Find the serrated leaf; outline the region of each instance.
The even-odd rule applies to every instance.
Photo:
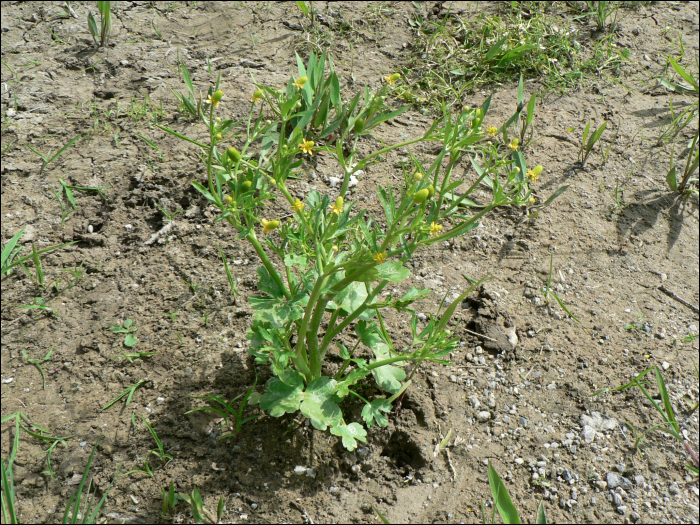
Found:
[[[352,451],[357,448],[357,440],[364,442],[366,442],[366,431],[362,426],[354,422],[347,425],[341,424],[331,427],[331,433],[342,438],[343,445],[347,450]]]
[[[342,382],[337,383],[336,394],[337,396],[343,398],[349,394],[349,389],[369,374],[370,372],[363,367],[365,366],[360,366],[347,375]],[[363,360],[356,359],[352,361],[361,365],[367,365]]]
[[[371,403],[366,404],[362,412],[362,416],[368,427],[372,427],[375,423],[381,427],[386,427],[388,424],[388,418],[381,412],[390,413],[392,406],[387,399],[374,399]]]
[[[309,419],[314,427],[325,432],[328,426],[335,424],[342,419],[342,413],[340,408],[334,400],[334,392],[338,383],[333,379],[329,377],[321,377],[311,382],[304,393],[304,399],[300,407],[302,414]]]
[[[298,410],[303,399],[303,380],[301,375],[296,372],[288,370],[283,379],[279,377],[274,377],[269,380],[266,385],[267,392],[260,397],[260,407],[274,417],[279,417],[287,413],[293,413]]]

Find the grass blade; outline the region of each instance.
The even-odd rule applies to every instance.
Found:
[[[69,142],[64,146],[48,160],[46,160],[44,165],[42,168],[42,172],[45,167],[59,156],[76,142],[76,141],[82,137],[82,135],[78,135]]]
[[[506,488],[495,469],[489,460],[488,469],[489,482],[494,500],[495,507],[505,524],[520,524],[521,522],[517,511],[510,497]]]
[[[10,256],[19,240],[23,234],[25,228],[22,228],[8,243],[2,250],[0,265],[2,269],[2,273],[5,273],[6,264],[9,260]]]

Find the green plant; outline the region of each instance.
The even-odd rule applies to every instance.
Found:
[[[216,244],[223,261],[225,270],[230,287],[232,293],[234,297],[234,304],[236,304],[236,297],[241,295],[237,288],[237,286],[234,278],[230,271],[225,254],[217,242]]]
[[[72,494],[63,516],[62,523],[80,524],[92,524],[98,519],[103,506],[110,491],[119,476],[119,471],[114,475],[111,483],[103,493],[102,497],[95,506],[95,500],[97,493],[97,486],[90,496],[90,487],[92,480],[87,484],[86,490],[87,496],[83,502],[83,492],[94,457],[96,451],[102,436],[100,436],[90,456],[88,461],[80,483],[76,492]]]
[[[552,274],[553,266],[553,252],[550,256],[550,268],[549,275],[546,287],[541,289],[544,296],[546,302],[549,304],[549,296],[552,296],[565,311],[569,316],[575,320],[580,323],[578,319],[569,309],[565,304],[556,294],[551,287]]]
[[[130,319],[128,319],[121,325],[118,324],[110,327],[110,330],[114,333],[125,333],[124,344],[126,347],[130,348],[134,346],[139,339],[133,334],[137,329],[132,326],[134,322]]]
[[[628,422],[625,423],[633,429],[635,436],[635,447],[639,448],[644,436],[649,432],[656,429],[671,436],[680,442],[695,465],[686,465],[688,469],[698,475],[698,470],[700,463],[697,452],[693,449],[691,444],[681,432],[665,382],[659,369],[656,365],[645,370],[632,379],[629,383],[613,388],[605,388],[590,395],[589,397],[596,396],[609,391],[621,391],[637,386],[654,407],[661,417],[663,422],[652,426],[640,435],[633,425]],[[644,385],[649,381],[641,381],[649,372],[653,372],[663,407],[652,397]],[[698,407],[698,403],[689,411],[688,415],[692,414]],[[696,366],[696,377],[699,372]],[[693,442],[697,445],[697,439]]]
[[[442,362],[457,343],[447,325],[457,307],[481,281],[468,288],[440,314],[432,315],[424,331],[415,330],[413,343],[405,350],[396,350],[384,325],[382,310],[392,308],[402,312],[430,291],[412,288],[401,297],[378,297],[388,284],[401,282],[411,273],[405,266],[416,250],[451,239],[477,226],[480,219],[496,207],[534,204],[531,187],[543,167],[528,170],[516,138],[508,146],[492,143],[482,125],[490,104],[489,98],[481,108],[465,110],[454,118],[446,109],[421,137],[386,146],[361,158],[357,141],[408,108],[392,109],[386,105],[387,95],[400,78],[398,73],[386,77],[386,83],[373,93],[366,87],[347,103],[342,100],[338,79],[329,60],[311,54],[306,66],[298,59],[299,78],[290,79],[284,90],[257,84],[241,147],[223,145],[238,134],[233,120],[215,120],[215,110],[224,95],[216,82],[198,116],[210,132],[208,145],[163,126],[158,127],[201,148],[201,159],[208,175],[204,184],[193,180],[193,186],[222,213],[215,221],[226,220],[254,248],[262,263],[257,272],[260,296],[248,298],[255,314],[248,335],[251,353],[259,364],[269,364],[274,375],[259,398],[260,407],[274,417],[299,411],[317,428],[339,436],[347,450],[356,449],[358,440],[365,441],[366,431],[359,423],[346,421],[339,403],[350,395],[360,398],[353,388],[370,375],[388,397],[365,401],[363,417],[367,426],[387,426],[386,412],[405,386],[406,372],[396,364],[429,361]],[[350,179],[391,151],[420,142],[437,142],[441,149],[427,169],[412,155],[413,171],[404,171],[402,185],[377,189],[384,214],[376,219],[346,200]],[[332,197],[311,191],[304,202],[293,195],[286,182],[300,175],[299,167],[318,150],[335,158],[344,176],[338,193]],[[453,171],[465,156],[470,158],[479,178],[463,193],[456,193],[464,181],[454,179]],[[469,194],[483,181],[493,192],[492,202],[469,214]],[[293,212],[287,221],[265,217],[264,202],[280,197]],[[329,351],[342,359],[340,369],[332,370]],[[268,106],[268,122],[255,107],[259,100]],[[343,345],[346,335],[357,341],[351,351]],[[561,188],[543,204],[547,205],[566,188]],[[274,266],[268,252],[281,262]],[[346,333],[354,326],[356,338]],[[262,243],[256,233],[261,227]]]
[[[500,478],[496,470],[489,460],[488,467],[488,472],[489,484],[494,502],[494,509],[491,518],[491,523],[495,523],[495,515],[497,510],[505,524],[521,524],[519,515],[510,497],[506,487]],[[543,501],[540,501],[536,512],[535,523],[540,524],[546,524],[547,522]],[[482,504],[482,523],[487,524],[486,515],[483,503]]]
[[[675,116],[672,100],[670,105],[670,109],[672,121],[668,128],[659,136],[658,143],[660,144],[664,142],[670,137],[674,137],[689,124],[697,121],[699,103],[698,98],[700,92],[699,90],[698,79],[693,76],[689,68],[681,66],[674,57],[668,55],[667,60],[673,70],[681,77],[682,81],[678,82],[669,77],[665,78],[660,78],[659,82],[668,89],[674,92],[682,94],[695,94],[693,103],[680,114]],[[696,53],[695,68],[697,77],[697,71],[700,67],[700,59]],[[668,71],[668,64],[666,68]]]
[[[53,161],[64,152],[73,145],[76,141],[82,137],[82,135],[78,135],[70,141],[55,153],[51,156],[43,154],[26,143],[24,145],[26,146],[33,152],[40,157],[43,161],[42,165],[40,169],[40,174],[44,171],[45,167]]]
[[[129,387],[106,405],[101,410],[106,410],[119,401],[125,397],[126,397],[126,406],[130,403],[133,396],[136,390],[148,382],[149,381],[145,379],[141,379],[136,383]]]
[[[190,75],[185,63],[180,60],[178,50],[178,66],[186,86],[188,90],[188,94],[181,94],[171,89],[178,101],[178,112],[187,114],[191,118],[197,118],[201,107],[201,99],[199,102],[195,99],[194,88]]]
[[[615,32],[618,23],[619,1],[605,1],[597,0],[595,1],[586,1],[585,3],[589,11],[574,19],[586,17],[591,17],[595,21],[597,30],[600,32],[605,32],[606,23],[610,18],[610,33]]]
[[[250,389],[244,394],[239,395],[227,402],[223,397],[217,395],[195,396],[191,396],[197,399],[202,399],[207,401],[212,405],[219,405],[215,406],[198,407],[185,413],[187,414],[198,411],[211,411],[219,415],[224,420],[219,427],[227,429],[230,433],[219,436],[219,439],[234,437],[238,442],[243,425],[252,420],[256,419],[260,415],[253,415],[243,419],[243,412],[247,403],[254,394],[254,390],[257,383],[257,372],[256,374],[255,381]],[[237,400],[243,396],[237,411],[233,407],[233,403]],[[232,419],[235,419],[235,425],[233,424]]]
[[[164,221],[166,223],[172,222],[175,220],[175,216],[178,214],[183,212],[184,210],[181,209],[173,212],[172,213],[167,210],[156,202],[155,203],[156,205],[159,209],[164,215],[165,216]]]
[[[70,185],[65,182],[62,178],[58,177],[58,180],[61,186],[56,190],[52,190],[56,199],[61,207],[62,223],[65,221],[69,214],[77,209],[77,205],[72,191],[97,192],[104,201],[108,201],[106,197],[101,191],[105,189],[110,189],[110,187],[86,187]],[[64,193],[71,206],[72,209],[67,209],[64,205],[62,197]]]
[[[25,228],[22,228],[2,249],[0,260],[0,266],[1,268],[0,275],[5,275],[13,268],[18,265],[24,268],[25,272],[29,273],[24,265],[25,261],[31,259],[35,262],[36,280],[43,286],[44,281],[43,274],[43,269],[39,259],[39,255],[73,244],[78,241],[70,242],[55,246],[37,250],[32,242],[32,254],[22,257],[17,257],[24,246],[16,247],[20,239],[24,232]]]
[[[119,358],[120,357],[126,359],[129,363],[133,363],[133,360],[136,359],[150,357],[156,354],[153,352],[132,352],[128,353],[123,351],[114,358]]]
[[[6,524],[15,524],[19,523],[17,519],[14,479],[14,472],[13,467],[15,458],[19,445],[20,418],[18,414],[15,414],[1,418],[3,423],[14,417],[15,419],[15,425],[12,448],[6,463],[4,455],[2,457],[0,465],[1,469],[2,497],[1,502],[3,519]]]
[[[99,46],[104,47],[108,40],[111,33],[111,1],[98,1],[97,4],[101,17],[101,21],[99,31],[98,30],[96,22],[91,12],[88,15],[88,28],[96,44],[98,35],[99,37]]]
[[[583,169],[588,157],[594,146],[600,139],[607,125],[607,120],[589,136],[591,121],[589,121],[584,129],[581,141],[581,145],[578,154],[579,163]],[[567,131],[573,131],[573,128],[567,128]]]
[[[36,366],[40,373],[42,377],[43,387],[44,391],[46,387],[46,379],[45,374],[42,367],[42,363],[48,362],[49,361],[54,348],[53,345],[44,358],[42,359],[29,358],[25,350],[22,350],[22,354],[27,362]]]
[[[159,437],[155,431],[149,423],[144,416],[141,416],[149,431],[157,444],[158,450],[150,450],[146,459],[151,455],[155,455],[160,461],[163,467],[167,466],[168,463],[173,460],[173,457],[165,452],[163,444]]]
[[[691,178],[692,174],[698,169],[700,158],[700,149],[698,143],[699,132],[697,130],[694,137],[688,145],[688,153],[684,171],[681,180],[681,184],[677,184],[676,168],[673,161],[673,152],[670,161],[671,167],[666,177],[666,181],[669,187],[673,191],[683,192],[687,190],[688,183],[697,182],[698,178]],[[697,188],[695,192],[697,195]]]
[[[167,490],[165,488],[161,489],[161,493],[163,498],[162,511],[162,517],[171,517],[174,515],[176,506],[181,499],[179,495],[175,491],[174,487],[174,483],[171,481]]]
[[[224,511],[225,503],[223,496],[220,496],[217,508],[217,514],[216,518],[210,514],[207,510],[203,508],[203,502],[201,496],[197,487],[195,486],[191,494],[178,494],[177,498],[188,503],[191,507],[193,515],[193,519],[195,523],[203,523],[206,518],[209,522],[214,524],[220,521]]]

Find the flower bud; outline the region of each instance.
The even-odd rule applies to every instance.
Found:
[[[537,165],[533,170],[536,176],[539,176],[543,170],[543,166],[541,165]]]
[[[416,171],[413,176],[413,179],[416,181],[420,181],[423,179],[423,175],[420,172]]]
[[[243,182],[241,186],[242,186],[243,191],[246,192],[250,190],[252,186],[252,181],[249,181],[247,180]]]
[[[221,133],[217,133],[215,136],[216,141],[217,140],[221,140],[223,138]]]
[[[212,100],[215,102],[219,102],[222,98],[224,94],[223,91],[219,90],[217,90],[212,96]]]
[[[227,150],[227,154],[230,159],[234,162],[237,162],[241,160],[241,155],[237,148],[233,147],[229,147]]]
[[[360,133],[364,128],[365,123],[364,119],[360,118],[355,121],[354,130],[356,133]]]
[[[435,189],[433,184],[432,184],[427,188],[429,193],[429,198],[431,198],[433,197],[435,193]]]
[[[232,196],[231,195],[227,195],[224,200],[225,203],[227,207],[232,205],[232,204],[234,200]]]
[[[417,192],[413,195],[413,202],[417,204],[421,204],[425,202],[429,197],[429,191],[427,188],[421,190]]]

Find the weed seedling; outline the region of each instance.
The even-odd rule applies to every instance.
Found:
[[[76,186],[68,184],[62,179],[59,176],[58,180],[61,186],[56,190],[52,190],[55,196],[54,198],[58,201],[61,208],[62,223],[65,221],[69,214],[76,210],[77,206],[73,192],[73,191],[94,192],[98,193],[101,198],[105,201],[107,201],[107,197],[101,191],[111,187],[88,187]],[[63,197],[64,193],[72,209],[65,208],[63,201]]]
[[[36,150],[29,145],[25,143],[25,147],[26,146],[43,160],[43,163],[40,169],[40,174],[44,171],[45,167],[49,164],[64,152],[70,147],[79,139],[83,136],[81,134],[70,141],[53,155],[49,157],[48,153],[46,155]]]
[[[199,396],[201,397],[191,396],[197,399],[202,399],[207,401],[214,406],[199,407],[186,412],[186,414],[198,411],[211,411],[219,415],[224,420],[219,428],[226,428],[230,433],[220,436],[219,439],[234,437],[238,442],[243,425],[252,420],[256,419],[259,415],[250,416],[243,419],[243,412],[248,401],[252,404],[259,402],[259,394],[253,400],[251,397],[254,393],[254,389],[257,383],[257,373],[252,387],[244,394],[239,395],[227,402],[222,396],[215,395]],[[237,410],[233,408],[233,403],[238,400],[242,395],[243,397]],[[235,419],[235,424],[231,421]]]
[[[16,247],[19,240],[26,228],[22,228],[2,249],[1,258],[1,270],[0,275],[5,275],[14,267],[19,265],[29,274],[24,263],[30,259],[35,263],[36,277],[36,282],[42,287],[44,283],[44,279],[43,268],[39,259],[39,255],[73,244],[78,241],[69,242],[59,245],[38,250],[32,245],[32,254],[22,257],[18,257],[23,247]]]
[[[95,500],[97,493],[97,486],[90,496],[90,487],[92,480],[87,484],[86,490],[87,496],[83,502],[83,492],[94,457],[96,451],[102,436],[100,436],[90,456],[80,483],[77,490],[71,497],[64,513],[62,524],[70,524],[82,523],[89,524],[95,523],[99,516],[108,494],[119,476],[119,471],[114,475],[111,483],[103,493],[102,497],[95,506]]]
[[[556,294],[551,287],[553,264],[553,252],[550,257],[550,268],[549,275],[546,287],[541,289],[541,291],[543,294],[546,302],[549,304],[549,296],[551,295],[565,311],[569,316],[575,320],[580,323],[578,319],[569,309],[565,304]]]
[[[178,503],[183,500],[180,498],[179,494],[175,493],[174,484],[171,480],[168,490],[164,488],[160,490],[163,498],[162,511],[162,517],[166,518],[171,517],[175,514],[175,508]]]
[[[88,15],[88,28],[95,42],[98,43],[97,37],[99,36],[99,46],[104,47],[108,40],[111,32],[111,1],[98,1],[97,3],[101,18],[100,28],[98,29],[96,22],[91,12]]]
[[[149,431],[157,444],[158,450],[150,450],[148,455],[155,455],[160,461],[163,467],[167,466],[168,463],[173,460],[173,457],[165,452],[164,449],[163,444],[159,437],[155,431],[149,423],[144,416],[141,416]]]
[[[133,334],[137,329],[132,326],[134,322],[130,319],[128,319],[121,325],[117,324],[109,328],[114,333],[122,333],[126,334],[124,340],[124,345],[129,348],[133,347],[139,339]]]
[[[128,388],[124,391],[102,408],[102,410],[106,410],[119,401],[125,397],[126,397],[126,401],[125,405],[128,406],[136,390],[148,382],[149,381],[145,379],[141,379],[136,383]]]
[[[223,496],[220,497],[217,509],[217,514],[216,518],[210,514],[207,510],[203,508],[203,500],[197,487],[195,486],[191,494],[178,494],[178,499],[186,502],[190,505],[193,515],[193,519],[195,523],[203,523],[205,518],[212,524],[218,523],[223,515],[225,503]]]
[[[227,276],[231,291],[234,297],[234,306],[236,303],[236,297],[241,295],[237,288],[235,280],[230,271],[225,254],[217,242],[216,244],[223,261],[225,270]]]
[[[607,121],[604,121],[602,125],[589,136],[591,121],[589,121],[584,130],[578,155],[579,164],[583,168],[591,151],[602,135],[607,125]],[[568,128],[568,132],[574,128]]]
[[[36,309],[54,316],[58,319],[60,318],[54,309],[45,305],[44,300],[40,297],[34,297],[33,304],[29,305],[20,305],[20,308],[29,309]]]
[[[27,362],[34,365],[39,370],[42,377],[43,387],[44,391],[46,387],[46,379],[42,364],[49,361],[54,348],[53,345],[49,351],[43,359],[39,359],[29,358],[25,350],[22,350],[22,354]]]
[[[488,472],[489,484],[494,503],[494,508],[490,523],[495,523],[495,517],[497,511],[504,523],[509,524],[519,524],[521,521],[517,510],[512,502],[508,490],[490,461],[488,462]],[[546,524],[547,522],[543,501],[540,501],[536,514],[535,524]],[[482,523],[487,524],[485,509],[482,501]]]
[[[645,370],[635,377],[629,383],[613,388],[606,388],[592,394],[588,397],[596,396],[609,391],[621,391],[637,386],[651,403],[662,418],[663,422],[653,426],[640,434],[630,422],[625,422],[635,433],[635,447],[639,448],[644,436],[649,432],[656,429],[673,437],[683,446],[693,463],[685,466],[697,476],[700,463],[697,453],[681,430],[674,411],[663,376],[656,365]],[[644,385],[649,381],[641,381],[649,372],[653,372],[662,402],[663,408],[650,394]],[[698,409],[698,403],[689,411],[688,416]],[[696,377],[699,372],[696,366]],[[697,439],[693,442],[697,445]]]
[[[120,358],[126,359],[129,363],[133,363],[134,359],[146,358],[155,355],[155,352],[133,352],[129,353],[122,351],[122,353],[112,358]]]

